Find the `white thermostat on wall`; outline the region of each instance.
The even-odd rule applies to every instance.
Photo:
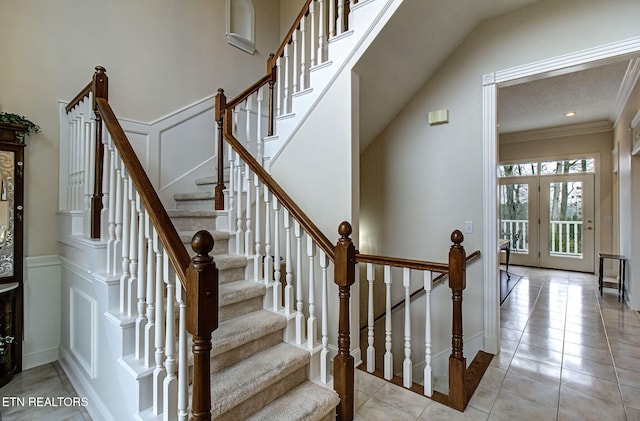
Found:
[[[440,109],[442,110],[438,110],[429,112],[428,118],[429,124],[433,126],[434,125],[444,124],[449,122],[449,110],[447,109]]]

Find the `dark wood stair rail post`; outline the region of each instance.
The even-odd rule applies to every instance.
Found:
[[[95,130],[95,143],[94,180],[94,187],[91,199],[91,210],[90,238],[95,239],[101,238],[101,212],[103,208],[102,202],[103,198],[102,186],[103,182],[103,174],[104,146],[102,140],[102,118],[98,110],[96,103],[96,98],[102,98],[108,101],[108,79],[105,68],[101,66],[96,66],[92,80],[93,102],[92,106],[95,116],[96,121]]]
[[[218,127],[217,164],[217,183],[214,194],[215,210],[224,210],[224,197],[223,193],[226,188],[224,181],[224,138],[223,133],[224,115],[226,108],[226,97],[223,89],[218,89],[218,92],[215,98],[215,117]]]
[[[350,288],[355,281],[356,250],[350,237],[353,227],[347,222],[341,222],[338,231],[341,237],[338,241],[335,251],[335,272],[334,281],[339,287],[339,315],[338,338],[338,352],[334,360],[334,389],[340,397],[340,403],[337,408],[337,421],[352,421],[354,416],[354,359],[350,352],[350,310],[349,306]]]
[[[454,244],[451,246],[449,254],[449,286],[452,291],[453,310],[452,333],[452,352],[449,358],[449,406],[459,411],[463,411],[467,403],[466,372],[466,359],[463,353],[463,341],[462,296],[463,291],[466,287],[466,254],[462,244],[464,238],[462,234],[459,230],[455,230],[451,235],[451,240]]]
[[[210,370],[210,355],[212,347],[211,336],[213,331],[217,329],[218,325],[218,271],[213,259],[209,254],[214,247],[214,239],[208,231],[203,230],[196,233],[191,242],[193,250],[197,253],[187,269],[187,285],[186,294],[187,316],[187,329],[193,336],[194,371],[191,410],[191,420],[204,421],[210,421],[211,401]]]

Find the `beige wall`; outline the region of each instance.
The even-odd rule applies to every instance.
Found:
[[[264,74],[267,55],[279,45],[279,0],[255,0],[257,53],[250,55],[227,44],[225,36],[225,0],[115,0],[104,2],[93,0],[0,0],[0,49],[2,56],[0,71],[0,110],[25,115],[42,127],[44,132],[27,140],[26,157],[26,191],[25,208],[26,228],[25,255],[57,254],[56,222],[58,158],[58,100],[69,100],[89,82],[95,65],[105,65],[110,79],[110,100],[118,116],[144,121],[154,120],[214,93],[219,86],[233,96]]]
[[[465,235],[466,250],[481,249],[483,236],[483,106],[482,87],[483,75],[498,71],[640,35],[636,17],[640,12],[640,2],[634,1],[603,2],[594,0],[539,1],[529,7],[482,23],[448,59],[364,153],[361,158],[361,237],[360,246],[363,251],[441,261],[445,261],[452,229],[463,227],[465,221],[473,221],[473,233]],[[476,261],[467,268],[467,289],[465,293],[465,332],[472,334],[483,330],[483,283],[482,261]],[[448,107],[450,114],[450,124],[430,127],[427,122],[427,112]]]

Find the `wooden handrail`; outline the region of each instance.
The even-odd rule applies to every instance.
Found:
[[[412,301],[416,296],[420,295],[425,292],[424,287],[421,287],[410,294],[409,300]],[[467,263],[480,255],[480,250],[476,250],[465,258]],[[447,272],[441,273],[431,281],[433,285],[443,279],[448,273],[448,269]],[[394,304],[391,308],[392,312],[404,304],[406,303],[404,297],[403,299]],[[384,317],[385,317],[387,311],[384,311],[374,318],[374,324]],[[368,324],[366,324],[360,327],[360,332],[368,328]],[[390,266],[403,267],[407,266],[392,265]]]
[[[282,56],[286,47],[291,41],[292,36],[299,26],[303,18],[307,15],[309,10],[309,6],[313,0],[307,0],[303,6],[299,14],[295,20],[287,34],[284,38],[281,44],[276,52],[273,57],[268,63],[268,69],[273,68],[277,59]]]
[[[186,271],[191,261],[188,253],[172,222],[135,153],[107,100],[100,98],[96,98],[96,105],[126,168],[153,224],[169,258],[174,267],[182,285],[186,290],[187,284]]]
[[[70,102],[65,108],[65,109],[67,113],[70,111],[76,106],[86,97],[92,92],[93,84],[93,82],[89,82],[89,84],[78,93]]]
[[[271,81],[271,74],[269,73],[261,78],[248,88],[227,103],[227,108],[233,109],[234,108],[245,100],[251,95],[267,84]]]
[[[359,263],[370,263],[374,264],[412,269],[442,273],[448,272],[449,268],[448,264],[442,263],[424,261],[391,257],[384,256],[360,254],[356,254],[356,261]]]
[[[262,183],[266,185],[271,193],[277,198],[279,202],[300,225],[304,230],[318,245],[332,262],[334,261],[334,246],[331,242],[284,190],[252,155],[246,150],[242,144],[231,132],[233,115],[230,108],[226,108],[224,115],[224,137],[234,150],[258,177]]]

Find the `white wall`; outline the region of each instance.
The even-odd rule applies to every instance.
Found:
[[[524,9],[483,22],[449,58],[405,107],[394,120],[362,155],[361,168],[361,251],[404,256],[445,262],[451,230],[463,227],[464,221],[473,221],[473,233],[465,235],[465,248],[469,251],[482,248],[484,211],[482,207],[483,173],[482,75],[635,36],[640,33],[635,17],[640,11],[640,3],[633,1],[602,2],[590,0],[542,1]],[[481,261],[468,266],[464,306],[465,338],[483,330],[483,279]],[[450,112],[450,124],[430,127],[427,122],[427,112],[447,107]],[[482,250],[483,253],[495,253],[495,250]]]

